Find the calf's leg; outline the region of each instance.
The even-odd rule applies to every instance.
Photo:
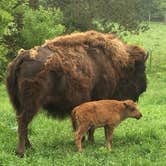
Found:
[[[105,134],[106,142],[108,150],[110,150],[111,152],[112,144],[112,137],[114,128],[111,126],[106,126],[104,127],[105,131]]]
[[[80,126],[79,126],[75,133],[75,143],[79,152],[82,152],[82,139],[84,135],[88,130],[88,126],[82,126],[84,125]]]
[[[92,143],[94,142],[94,133],[95,129],[96,128],[92,127],[88,130],[88,141]]]

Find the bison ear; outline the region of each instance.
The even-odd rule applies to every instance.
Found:
[[[18,55],[19,55],[25,52],[26,51],[22,48],[18,51]]]
[[[134,61],[135,60],[137,62],[145,62],[147,60],[149,53],[146,53],[144,49],[138,46],[134,45],[129,45],[128,47],[127,45],[127,50],[129,54],[130,54]]]

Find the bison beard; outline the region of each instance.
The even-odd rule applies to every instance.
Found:
[[[20,50],[17,57],[10,63],[8,68],[7,85],[8,92],[12,103],[16,111],[18,122],[19,144],[18,143],[17,153],[22,156],[24,152],[25,146],[30,147],[31,145],[28,138],[28,125],[34,116],[42,106],[47,112],[55,117],[65,117],[65,115],[70,113],[73,108],[81,103],[92,100],[107,99],[116,99],[120,100],[129,99],[138,100],[139,95],[146,90],[145,62],[147,58],[144,50],[138,46],[128,45],[124,43],[116,37],[110,34],[104,34],[93,31],[88,31],[83,33],[79,33],[58,37],[52,40],[47,41],[41,46],[33,48],[29,50]]]

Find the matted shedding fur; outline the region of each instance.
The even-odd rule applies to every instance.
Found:
[[[70,35],[61,36],[51,40],[46,41],[46,43],[42,46],[47,46],[51,49],[55,51],[57,50],[57,47],[64,47],[62,46],[68,47],[72,47],[78,45],[86,49],[93,48],[97,48],[101,49],[102,48],[106,55],[107,54],[109,56],[115,65],[123,68],[129,64],[129,55],[127,51],[126,50],[125,44],[123,42],[113,35],[109,34],[105,34],[94,31],[86,31],[88,32],[74,33]]]
[[[84,56],[85,54],[85,50],[80,51],[80,48],[79,50],[80,55],[75,54],[73,49],[69,48],[65,50],[62,48],[58,48],[57,51],[56,50],[52,56],[51,54],[45,64],[45,71],[50,72],[48,71],[53,71],[56,73],[60,73],[64,75],[65,75],[67,90],[67,97],[69,100],[73,100],[72,102],[79,99],[80,98],[90,98],[90,96],[89,92],[92,90],[94,82],[95,75],[94,74],[93,67],[92,63],[89,58]],[[68,52],[68,56],[66,56],[65,52]],[[79,91],[82,93],[77,93]]]
[[[35,58],[38,54],[37,49],[30,49],[30,57],[35,59]]]
[[[18,51],[18,55],[20,55],[24,53],[26,51],[22,48]]]

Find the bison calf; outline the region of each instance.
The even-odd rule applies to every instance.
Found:
[[[94,133],[94,129],[98,127],[104,127],[107,146],[109,150],[111,150],[112,142],[112,136],[114,128],[122,121],[129,117],[139,119],[143,116],[142,115],[139,111],[135,102],[131,100],[120,101],[114,100],[98,100],[100,101],[87,102],[78,106],[74,108],[72,112],[71,117],[72,122],[75,133],[75,142],[79,152],[83,151],[82,150],[81,140],[83,139],[85,133],[88,132],[88,139],[92,141],[93,141],[94,137],[93,135]]]

